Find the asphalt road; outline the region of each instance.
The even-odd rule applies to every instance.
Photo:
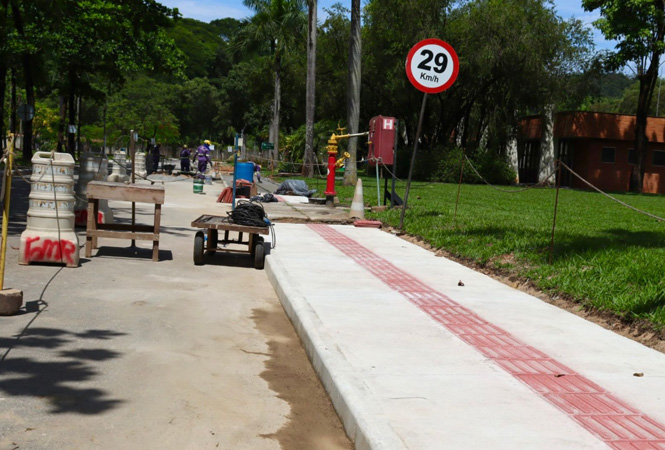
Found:
[[[279,449],[347,449],[352,447],[264,272],[255,269],[249,255],[217,254],[200,267],[192,263],[194,229],[189,224],[202,213],[224,214],[224,206],[214,202],[223,184],[204,185],[204,195],[193,194],[191,179],[166,183],[166,203],[163,207],[159,262],[152,262],[150,246],[145,240],[132,249],[128,241],[102,238],[92,258],[81,257],[80,268],[43,265],[18,266],[19,237],[25,226],[29,185],[15,179],[4,287],[22,289],[29,310],[12,317],[0,317],[0,449]],[[111,202],[117,221],[128,220],[130,204]],[[138,222],[148,223],[152,212],[147,205],[138,205]],[[84,230],[78,229],[79,246],[85,243]]]

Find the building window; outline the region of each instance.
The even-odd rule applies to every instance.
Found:
[[[628,149],[628,153],[627,162],[629,164],[636,164],[637,162],[637,155],[635,149],[631,149]]]
[[[615,161],[615,148],[605,147],[603,147],[602,150],[601,158],[601,162],[606,163],[614,163]]]
[[[652,165],[657,166],[665,166],[665,151],[660,150],[662,151],[655,151],[653,152],[652,161]]]

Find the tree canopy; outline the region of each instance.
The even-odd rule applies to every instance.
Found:
[[[665,3],[661,0],[581,0],[586,11],[600,10],[601,18],[594,23],[608,40],[619,40],[615,50],[607,55],[608,66],[613,70],[633,63],[639,84],[639,88],[636,115],[635,146],[637,157],[631,176],[631,191],[642,192],[644,169],[644,161],[646,157],[648,140],[646,133],[647,115],[653,99],[661,57],[665,49]]]
[[[154,0],[87,1],[2,0],[0,63],[4,127],[9,126],[13,85],[22,101],[28,100],[28,79],[32,77],[33,95],[40,117],[48,118],[49,126],[39,126],[36,145],[55,148],[54,133],[70,123],[80,123],[82,145],[101,146],[105,118],[109,144],[132,128],[167,145],[196,144],[203,139],[231,145],[236,134],[244,132],[251,146],[267,141],[275,143],[275,154],[265,158],[292,159],[299,164],[304,156],[303,127],[306,121],[307,49],[307,3],[303,0],[246,0],[253,13],[243,20],[220,18],[209,23],[181,17],[178,12],[164,7]],[[394,116],[400,121],[400,150],[413,141],[422,95],[409,84],[404,72],[404,62],[409,49],[422,38],[438,37],[452,44],[460,58],[460,73],[453,87],[430,100],[422,135],[422,159],[416,176],[431,177],[439,159],[457,146],[501,157],[514,136],[522,116],[539,112],[547,105],[571,109],[602,105],[596,58],[588,30],[577,20],[562,20],[548,1],[540,0],[474,0],[460,3],[447,0],[371,0],[363,3],[361,29],[359,132],[365,130],[372,116]],[[314,128],[310,127],[315,164],[325,159],[325,126],[329,136],[338,126],[347,127],[347,84],[351,25],[350,2],[332,5],[317,26]],[[367,155],[366,142],[358,141],[358,161]],[[627,84],[616,87],[613,98],[621,97]],[[12,5],[23,22],[22,33],[17,25]],[[24,71],[26,55],[35,71]]]

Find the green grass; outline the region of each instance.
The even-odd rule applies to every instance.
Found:
[[[538,288],[553,294],[563,294],[587,306],[610,311],[629,319],[644,318],[660,328],[665,324],[665,222],[661,222],[630,210],[597,193],[564,189],[560,191],[552,265],[548,263],[556,189],[532,189],[519,193],[503,193],[486,186],[462,185],[457,217],[453,220],[458,185],[435,183],[412,182],[404,224],[404,231],[456,256],[488,267],[500,269],[534,283]],[[665,218],[665,196],[612,194],[632,206]],[[366,204],[377,205],[376,179],[363,176],[363,193]],[[400,207],[368,215],[394,227],[399,225]],[[337,181],[336,190],[342,204],[351,204],[354,186],[343,187]],[[318,189],[320,197],[325,189],[325,180],[307,179],[310,188]],[[406,182],[397,182],[397,191],[403,198]],[[379,183],[383,192],[383,179]]]

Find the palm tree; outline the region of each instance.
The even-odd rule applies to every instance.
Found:
[[[317,22],[317,0],[308,0],[308,10],[309,14],[308,27],[307,54],[307,71],[306,94],[306,137],[303,170],[303,176],[310,177],[313,173],[313,163],[314,151],[313,147],[314,135],[315,92],[316,52]]]
[[[277,162],[279,153],[279,128],[281,97],[281,81],[282,59],[283,55],[305,36],[306,25],[305,6],[304,0],[243,0],[243,4],[254,12],[254,16],[244,20],[239,42],[241,47],[259,47],[268,45],[273,59],[274,83],[274,94],[272,110],[272,115],[269,132],[269,139],[274,145],[273,161]]]
[[[357,133],[359,124],[361,73],[361,50],[360,15],[360,0],[352,0],[351,17],[351,27],[348,66],[347,118],[348,130],[349,134]],[[344,185],[355,185],[357,181],[357,168],[356,164],[357,146],[357,137],[350,138],[348,149],[351,156],[347,161],[344,174]]]

